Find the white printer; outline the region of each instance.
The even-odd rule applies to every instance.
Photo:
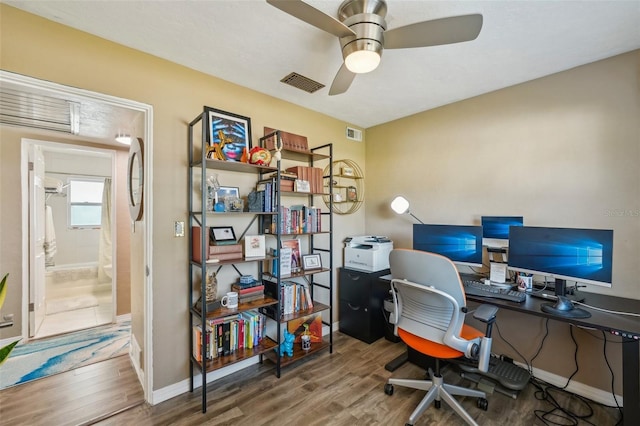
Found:
[[[354,236],[345,239],[345,252],[344,267],[346,268],[370,272],[377,272],[389,268],[389,257],[390,253],[393,248],[393,242],[385,236]]]

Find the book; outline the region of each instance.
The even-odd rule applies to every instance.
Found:
[[[210,254],[209,258],[206,262],[216,261],[214,260],[220,261],[225,260],[242,259],[243,257],[242,252],[232,252],[228,253],[222,253]]]
[[[209,250],[209,255],[228,253],[242,253],[242,244],[237,244],[219,245],[210,245]]]
[[[266,257],[265,237],[264,235],[246,235],[244,239],[244,257]]]
[[[294,342],[298,343],[302,340],[300,336],[304,333],[309,334],[312,343],[317,343],[322,341],[322,318],[320,313],[314,314],[294,319],[287,322],[287,328],[289,333],[294,334],[295,338]]]
[[[243,287],[239,284],[232,284],[231,286],[231,290],[234,291],[238,292],[240,298],[244,295],[253,294],[258,293],[256,292],[263,293],[264,291],[264,285],[262,284],[251,287]]]

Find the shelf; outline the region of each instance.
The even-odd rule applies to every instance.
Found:
[[[334,174],[333,176],[334,178],[338,178],[357,179],[364,179],[364,177],[362,176],[357,176],[338,174]],[[338,187],[340,186],[334,185],[334,187]]]
[[[234,212],[228,211],[230,212],[219,212],[209,211],[205,213],[212,216],[219,215],[274,215],[278,213],[276,212],[254,212],[250,211]],[[190,214],[193,215],[202,215],[202,211],[191,211]]]
[[[301,310],[297,312],[291,314],[283,315],[280,321],[282,323],[317,313],[327,310],[330,308],[329,306],[318,302],[314,302],[313,308],[309,309]]]
[[[281,191],[281,193],[284,197],[284,195],[289,196],[308,196],[312,195],[317,196],[327,196],[331,195],[329,193],[319,192],[309,192],[289,191]]]
[[[331,346],[329,342],[324,339],[321,341],[323,342],[311,343],[311,347],[308,351],[303,351],[299,342],[295,343],[294,344],[293,358],[286,355],[281,355],[280,360],[280,365],[283,367],[296,362],[301,359],[314,354],[318,352]],[[264,354],[266,358],[275,363],[277,362],[277,354],[273,351],[269,351]]]
[[[235,264],[244,263],[257,262],[271,260],[276,259],[276,257],[270,255],[266,255],[268,256],[260,257],[241,258],[215,261],[207,261],[204,263],[208,266],[228,265]],[[203,265],[200,262],[193,260],[190,262],[194,265],[199,266]],[[273,235],[271,234],[264,234],[267,235]]]
[[[321,154],[309,151],[300,151],[288,149],[282,149],[281,152],[282,159],[292,160],[296,161],[307,162],[312,160],[316,161],[328,159],[331,157],[329,155]],[[272,155],[277,151],[271,150]]]
[[[302,277],[306,276],[330,271],[330,269],[328,268],[323,267],[323,268],[306,271],[298,272],[290,274],[292,275],[286,276],[281,276],[280,278],[285,280],[295,278]],[[269,278],[276,279],[278,278],[267,271],[262,274]],[[298,235],[300,234],[295,234]]]
[[[257,346],[250,349],[240,349],[231,354],[213,359],[205,362],[205,366],[207,373],[244,360],[265,353],[271,352],[275,353],[274,349],[278,344],[268,337],[264,337],[262,342]],[[192,357],[193,365],[202,370],[203,365]]]
[[[256,165],[252,164],[232,161],[214,160],[206,160],[205,165],[204,163],[205,168],[210,169],[241,172],[248,173],[262,173],[277,172],[277,168],[273,167]],[[202,167],[201,161],[195,161],[190,167]]]
[[[206,318],[211,319],[222,318],[251,310],[256,310],[261,307],[270,306],[278,303],[277,300],[264,295],[263,299],[254,300],[249,302],[239,303],[238,308],[234,309],[230,309],[223,307],[219,308],[207,313]],[[192,314],[200,318],[201,318],[201,312],[193,307],[191,310]]]
[[[312,232],[300,233],[282,233],[279,235],[287,237],[294,236],[314,235],[325,234],[329,234],[332,232],[328,231],[318,231],[320,232],[316,232],[310,233]],[[278,234],[268,233],[263,234],[266,235],[270,235],[275,236]]]

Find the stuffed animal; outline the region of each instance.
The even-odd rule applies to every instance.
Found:
[[[289,357],[293,357],[293,348],[295,337],[295,335],[290,333],[285,328],[284,333],[284,339],[282,343],[281,343],[279,347],[274,348],[281,356],[288,355]]]

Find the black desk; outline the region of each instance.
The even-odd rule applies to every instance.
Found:
[[[541,309],[541,304],[550,302],[545,300],[528,296],[525,302],[517,303],[496,299],[468,295],[466,300],[482,303],[488,303],[504,309],[601,330],[622,337],[622,355],[624,412],[623,425],[640,425],[640,319],[636,317],[602,312],[594,309],[585,308],[593,316],[584,319],[570,318],[564,318],[545,313]],[[614,311],[640,313],[640,300],[629,299],[611,296],[583,292],[585,299],[584,304]]]
[[[640,425],[640,319],[636,317],[608,313],[586,308],[592,316],[586,319],[564,318],[545,313],[541,309],[541,304],[550,302],[545,300],[528,296],[526,302],[518,303],[495,299],[469,295],[466,300],[482,303],[492,304],[499,308],[569,323],[605,331],[621,337],[622,341],[622,354],[624,414],[623,425],[632,426]],[[640,300],[629,299],[611,296],[583,292],[585,299],[584,304],[614,311],[640,313]],[[387,281],[391,281],[391,275],[380,277]]]

